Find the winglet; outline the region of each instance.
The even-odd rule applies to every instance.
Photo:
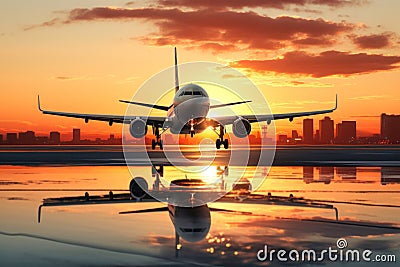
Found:
[[[40,96],[39,94],[37,99],[38,101],[38,107],[39,111],[43,111],[42,107],[41,109],[40,100]]]
[[[338,94],[336,94],[335,108],[334,106],[333,110],[336,110],[338,107]]]
[[[41,213],[43,205],[44,204],[41,204],[38,209],[38,223],[42,222],[41,221]]]

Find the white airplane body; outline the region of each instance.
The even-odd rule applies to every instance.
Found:
[[[330,113],[337,109],[338,102],[336,94],[336,102],[335,107],[331,109],[292,113],[256,115],[239,115],[235,114],[231,115],[212,117],[208,115],[210,109],[223,107],[247,103],[252,101],[244,101],[215,105],[210,105],[210,99],[205,89],[196,84],[187,84],[181,88],[179,87],[177,57],[176,48],[175,49],[175,94],[173,102],[170,106],[163,106],[138,102],[120,100],[120,102],[142,106],[167,111],[166,117],[148,116],[133,116],[115,115],[75,113],[43,110],[40,105],[40,99],[38,95],[38,108],[44,114],[85,119],[86,124],[90,120],[107,121],[110,126],[114,123],[120,123],[129,124],[130,134],[136,138],[141,138],[145,136],[148,130],[148,126],[152,126],[153,132],[156,138],[152,140],[152,146],[153,150],[158,144],[162,150],[162,145],[160,130],[166,131],[168,128],[172,134],[190,134],[192,137],[210,127],[219,128],[219,137],[216,141],[216,146],[218,150],[222,145],[226,150],[229,145],[227,139],[224,139],[225,129],[226,125],[232,125],[233,132],[236,137],[243,138],[247,137],[251,131],[251,123],[265,121],[269,124],[272,120],[287,119],[291,121],[296,117]]]

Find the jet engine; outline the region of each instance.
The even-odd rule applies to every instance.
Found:
[[[147,195],[148,188],[148,184],[146,180],[142,177],[135,177],[135,178],[131,180],[129,188],[130,190],[131,197],[137,200],[139,200],[143,198]]]
[[[237,118],[233,123],[233,132],[235,136],[239,138],[243,138],[249,135],[251,131],[251,125],[249,121],[243,118]]]
[[[131,121],[129,130],[131,135],[136,138],[141,138],[145,136],[147,132],[148,128],[146,122],[143,120],[139,118],[137,118]]]

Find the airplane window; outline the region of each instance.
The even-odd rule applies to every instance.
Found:
[[[199,91],[193,91],[193,95],[201,95],[203,94]]]
[[[192,95],[192,91],[186,91],[185,90],[184,95]]]

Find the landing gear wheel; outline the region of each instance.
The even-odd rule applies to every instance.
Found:
[[[216,148],[219,149],[220,149],[221,145],[221,141],[222,140],[218,139],[216,141]]]
[[[156,146],[156,142],[153,138],[152,140],[152,150],[154,150]]]
[[[229,144],[228,139],[226,139],[223,141],[224,149],[228,149],[229,148]]]
[[[162,151],[163,149],[163,142],[161,139],[159,142],[159,146]]]

